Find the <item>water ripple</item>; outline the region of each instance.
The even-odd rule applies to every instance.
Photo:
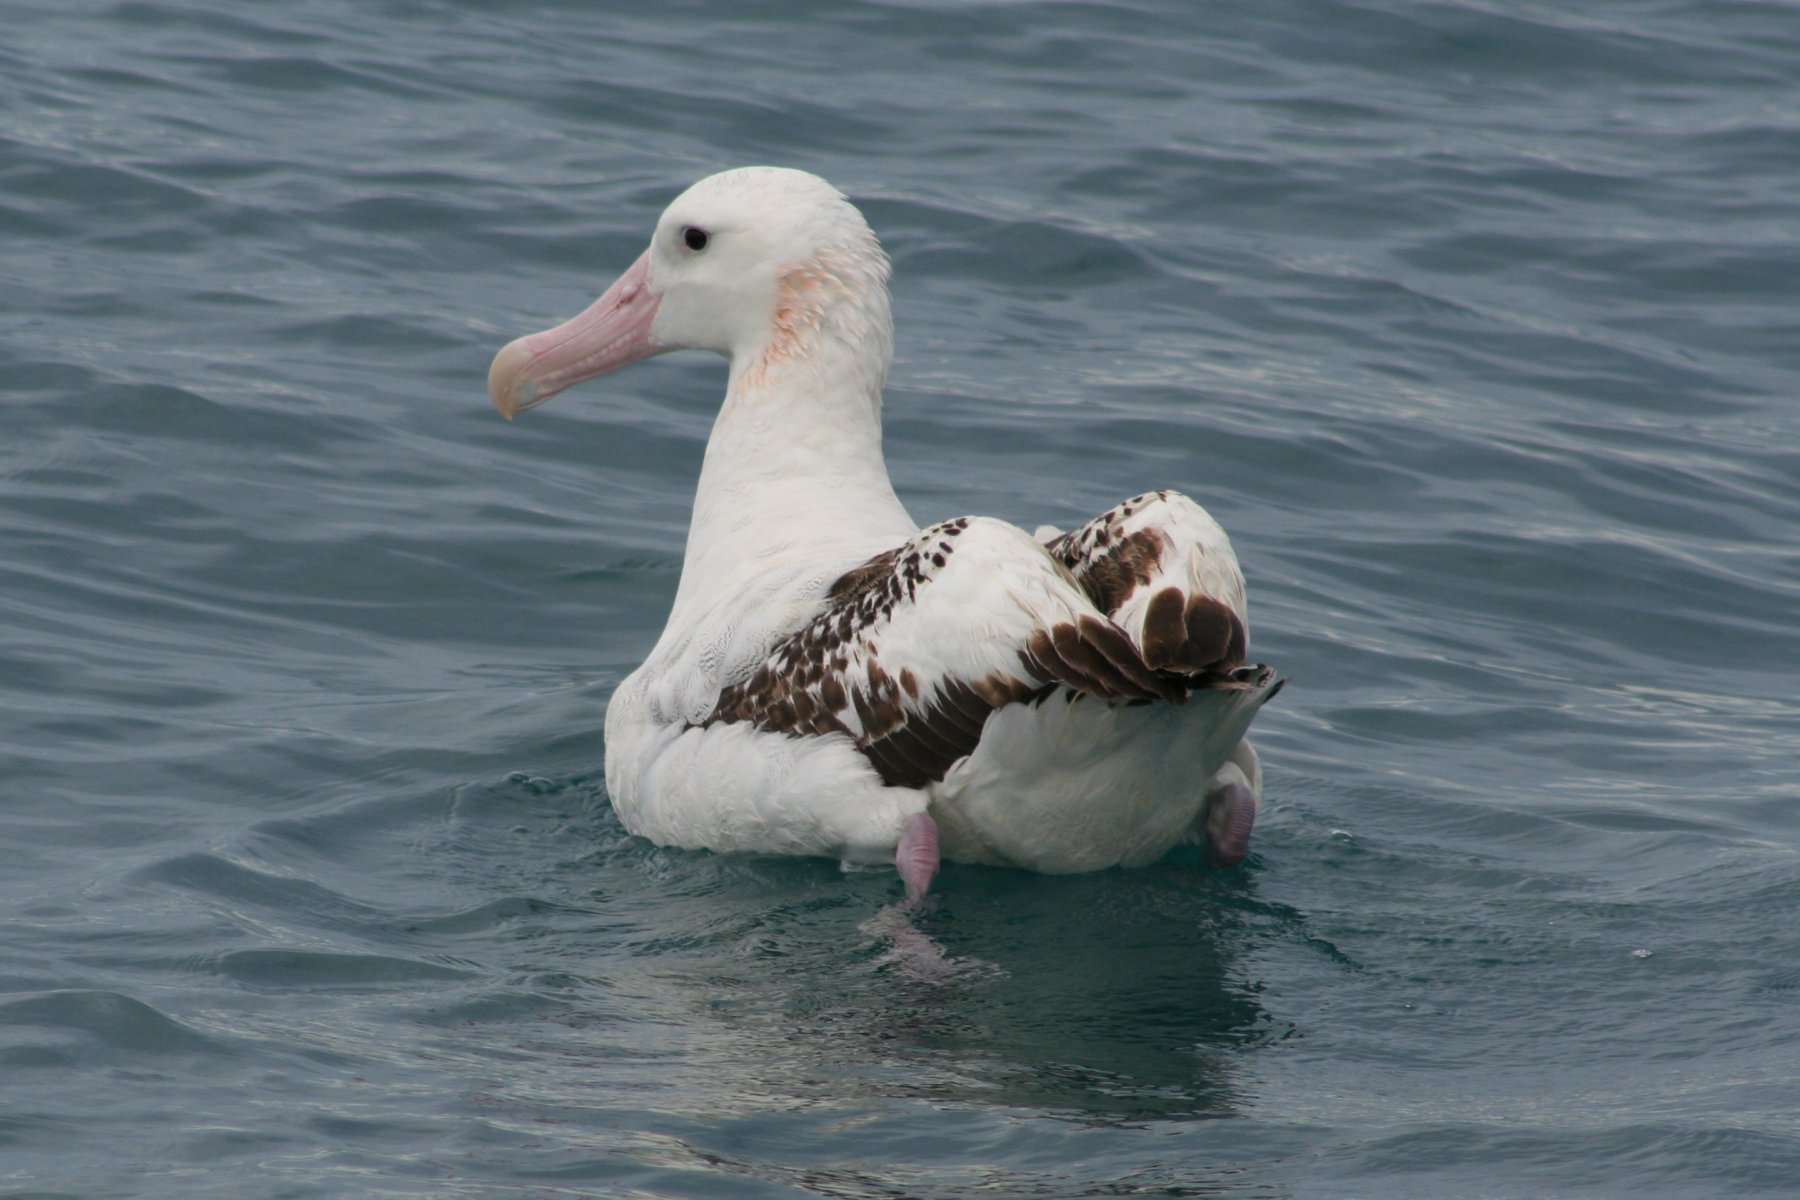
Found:
[[[10,236],[0,388],[14,434],[0,450],[0,864],[0,1109],[11,1186],[85,1194],[241,1195],[247,1171],[285,1194],[643,1193],[1177,1195],[1787,1195],[1795,1154],[1794,905],[1800,486],[1791,86],[1800,39],[1772,6],[1693,0],[1615,11],[1457,3],[963,5],[914,0],[613,11],[549,0],[501,11],[467,0],[241,11],[210,0],[27,3],[0,48],[0,231]],[[893,254],[899,355],[888,394],[887,448],[900,491],[924,520],[970,511],[1067,526],[1148,485],[1190,490],[1230,528],[1250,578],[1256,649],[1294,680],[1258,725],[1269,781],[1254,854],[1232,874],[1181,861],[1069,880],[951,867],[916,933],[984,968],[930,984],[908,974],[870,920],[895,898],[891,874],[654,848],[624,833],[604,794],[599,726],[610,691],[654,641],[676,580],[693,482],[723,379],[718,362],[674,357],[597,383],[509,427],[486,405],[482,372],[505,339],[579,310],[636,255],[659,206],[698,174],[755,159],[819,169],[859,200]]]

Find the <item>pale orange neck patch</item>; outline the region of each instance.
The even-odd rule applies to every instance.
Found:
[[[817,352],[825,327],[831,323],[852,336],[860,335],[865,326],[857,292],[845,279],[849,272],[838,256],[829,253],[787,269],[779,278],[771,334],[756,362],[741,377],[737,386],[748,389],[766,386],[771,376],[790,364],[802,362]]]

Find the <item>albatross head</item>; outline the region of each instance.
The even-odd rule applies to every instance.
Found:
[[[782,373],[846,361],[879,388],[891,355],[891,323],[886,292],[887,261],[862,215],[829,183],[804,171],[751,166],[716,174],[694,184],[667,207],[645,252],[591,307],[562,326],[516,339],[501,350],[490,368],[488,387],[495,406],[510,419],[574,384],[656,354],[688,348],[711,350],[732,359],[732,389],[759,387]]]

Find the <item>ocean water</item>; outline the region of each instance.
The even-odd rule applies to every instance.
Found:
[[[670,4],[7,0],[0,50],[0,608],[0,1197],[1778,1197],[1800,1183],[1800,104],[1800,29],[1789,6],[1736,0]],[[675,587],[694,476],[724,376],[717,359],[668,357],[582,388],[508,426],[485,400],[485,367],[501,343],[578,311],[636,255],[663,203],[697,176],[754,161],[819,171],[859,202],[892,253],[899,353],[888,396],[888,450],[898,488],[921,521],[972,512],[1067,525],[1150,486],[1190,491],[1230,529],[1250,580],[1254,651],[1292,679],[1256,725],[1268,780],[1253,856],[1236,871],[1185,861],[1064,879],[950,866],[920,928],[968,967],[934,982],[896,964],[880,923],[896,880],[820,862],[670,852],[626,835],[604,793],[600,721],[613,688],[651,646]]]

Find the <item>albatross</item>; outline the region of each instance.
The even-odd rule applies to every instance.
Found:
[[[1246,856],[1262,788],[1258,757],[1244,735],[1254,715],[1282,684],[1270,667],[1248,663],[1244,578],[1224,530],[1190,497],[1166,489],[1133,496],[1075,530],[1029,532],[993,517],[961,516],[920,528],[896,496],[884,461],[880,407],[893,352],[887,258],[861,212],[824,179],[795,169],[749,166],[700,179],[667,206],[644,253],[585,311],[558,327],[512,340],[494,359],[487,382],[493,402],[508,420],[578,383],[651,356],[683,349],[711,350],[729,360],[727,390],[705,449],[678,588],[661,639],[612,696],[605,718],[605,780],[612,804],[626,829],[661,845],[726,852],[830,856],[848,864],[894,864],[912,904],[926,894],[942,860],[1066,873],[1150,863],[1182,843],[1198,843],[1209,862],[1234,866]]]

